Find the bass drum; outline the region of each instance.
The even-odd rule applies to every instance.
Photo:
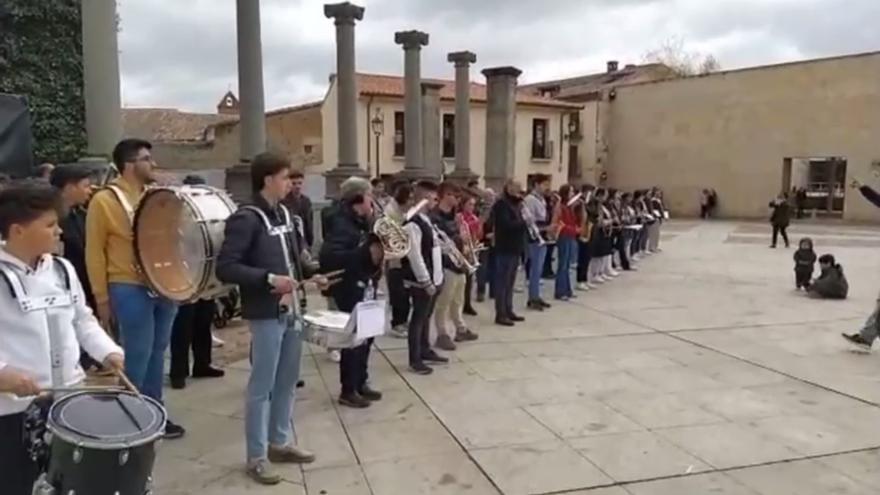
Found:
[[[185,304],[204,298],[213,298],[227,292],[232,288],[219,283],[215,275],[216,258],[224,238],[225,220],[236,210],[236,205],[224,191],[208,186],[190,186],[160,187],[151,189],[144,195],[135,214],[134,225],[134,241],[137,260],[151,289],[158,294],[170,300]]]
[[[56,401],[49,410],[47,426],[50,434],[50,452],[48,473],[37,485],[44,491],[38,493],[56,493],[60,495],[143,495],[152,493],[152,470],[154,465],[156,444],[162,435],[166,424],[166,411],[159,403],[148,397],[139,398],[129,392],[110,391],[106,392],[83,392],[71,394]]]

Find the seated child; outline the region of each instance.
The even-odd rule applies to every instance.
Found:
[[[846,299],[848,292],[848,283],[841,265],[836,263],[835,258],[829,254],[820,256],[819,261],[821,272],[819,278],[814,281],[807,289],[809,296],[814,298],[837,299]]]
[[[799,242],[799,246],[797,250],[794,254],[794,259],[795,265],[794,269],[796,278],[796,287],[798,290],[809,287],[817,258],[813,248],[813,241],[809,238],[804,238]]]
[[[0,234],[5,242],[0,248],[0,488],[3,495],[30,495],[37,475],[35,464],[28,454],[23,432],[25,409],[45,389],[77,386],[85,377],[80,364],[80,345],[92,357],[111,370],[122,370],[124,363],[122,351],[101,327],[87,305],[82,286],[72,265],[66,260],[52,255],[61,235],[57,217],[61,199],[54,188],[37,183],[14,184],[0,191]]]

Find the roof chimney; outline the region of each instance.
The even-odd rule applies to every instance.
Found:
[[[609,73],[618,72],[619,62],[615,60],[612,60],[607,62],[607,72]]]

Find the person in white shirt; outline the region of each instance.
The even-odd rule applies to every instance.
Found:
[[[28,454],[23,434],[24,412],[43,389],[77,386],[86,377],[80,365],[80,345],[91,356],[110,370],[121,371],[124,365],[123,352],[104,331],[87,305],[82,286],[71,263],[51,254],[58,244],[61,231],[58,224],[61,200],[57,191],[48,185],[35,182],[13,184],[0,192],[0,234],[5,242],[0,249],[0,371],[0,486],[4,495],[30,495],[37,474],[36,467]]]

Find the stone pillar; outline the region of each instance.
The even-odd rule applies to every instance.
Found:
[[[85,119],[88,143],[87,154],[91,157],[102,157],[109,160],[113,149],[122,136],[120,82],[118,49],[116,0],[82,0],[82,35],[85,111]],[[150,136],[131,136],[135,137],[148,138]]]
[[[395,43],[403,46],[405,55],[405,168],[402,175],[407,178],[418,179],[432,175],[426,170],[423,162],[422,143],[422,118],[421,114],[422,96],[420,61],[421,47],[429,44],[429,34],[418,31],[404,31],[395,33]]]
[[[255,156],[266,150],[267,144],[262,59],[260,5],[259,0],[236,0],[238,70],[240,107],[240,120],[239,127],[240,137],[239,164],[227,170],[226,188],[237,201],[251,196],[250,170],[249,164]]]
[[[368,177],[368,172],[360,168],[358,161],[357,108],[358,96],[356,84],[355,29],[355,22],[363,19],[365,8],[347,2],[334,4],[325,4],[324,9],[325,17],[334,19],[336,28],[337,66],[336,82],[337,96],[337,126],[338,166],[326,173],[328,197],[335,197],[342,182],[352,176]]]
[[[440,91],[445,85],[441,83],[425,82],[421,83],[422,91],[422,144],[423,158],[422,162],[427,173],[438,180],[442,178],[445,171],[442,159],[441,134]]]
[[[482,71],[487,80],[487,113],[486,136],[486,170],[485,174],[486,186],[493,188],[497,193],[507,179],[514,178],[516,126],[516,95],[517,79],[522,71],[514,67],[498,67],[486,69]]]
[[[455,69],[455,137],[455,170],[451,173],[449,178],[463,185],[479,176],[470,169],[470,65],[476,62],[476,55],[468,51],[448,53],[448,61],[454,63]]]

